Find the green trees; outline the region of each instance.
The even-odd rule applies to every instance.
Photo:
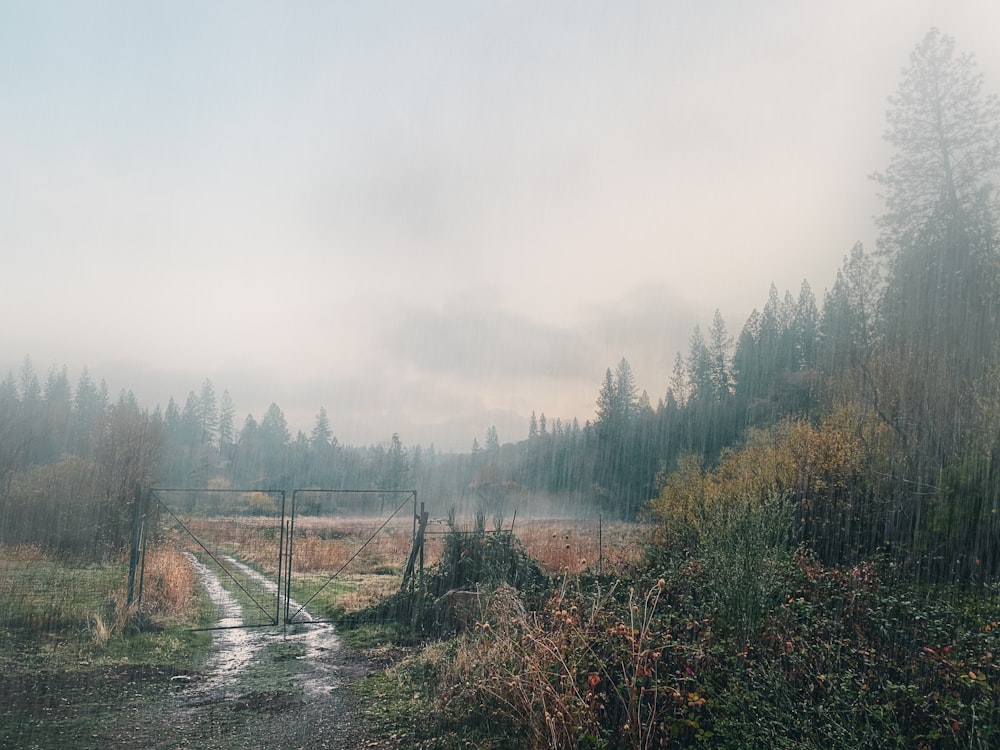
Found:
[[[107,404],[106,387],[95,387],[85,369],[75,396],[71,391],[66,368],[51,370],[43,389],[26,358],[18,380],[11,376],[0,385],[0,538],[0,544],[26,543],[89,559],[118,554],[128,539],[132,518],[132,502],[136,483],[150,484],[158,475],[162,448],[162,422],[140,407],[131,392],[123,392],[116,403]]]
[[[875,174],[886,202],[877,257],[867,254],[859,243],[846,257],[819,315],[807,284],[796,300],[772,287],[762,311],[752,313],[738,339],[732,365],[735,401],[745,412],[745,425],[768,429],[789,413],[808,419],[781,441],[783,454],[801,477],[823,477],[816,463],[822,446],[853,446],[840,469],[848,491],[828,492],[838,482],[792,491],[799,503],[801,538],[830,561],[847,561],[887,543],[894,557],[919,566],[936,578],[973,576],[1000,569],[1000,557],[985,540],[1000,534],[1000,478],[995,468],[1000,451],[1000,413],[996,410],[1000,355],[1000,244],[997,237],[997,197],[992,181],[1000,165],[1000,106],[996,97],[985,95],[971,56],[956,54],[953,40],[932,29],[916,48],[890,108],[886,138],[896,149],[885,172]],[[784,470],[759,451],[761,432],[749,431],[745,448],[737,453],[724,451],[711,475],[708,500],[719,495],[734,462],[768,467],[767,477],[779,477]],[[705,431],[692,408],[708,384],[708,347],[696,329],[688,362],[692,397],[679,409],[688,435]],[[667,474],[656,509],[683,508],[692,488],[706,486],[689,463],[681,462],[677,474]],[[705,441],[687,445],[701,460],[714,458]]]
[[[880,250],[889,265],[884,309],[886,346],[895,354],[912,358],[915,367],[948,368],[954,381],[968,381],[979,376],[998,339],[998,288],[997,195],[992,180],[1000,166],[1000,99],[982,93],[983,77],[975,72],[972,55],[955,55],[954,40],[932,29],[915,50],[896,95],[890,98],[886,138],[896,149],[885,171],[874,176],[884,191],[886,210],[880,220]]]
[[[597,423],[600,430],[607,434],[615,435],[621,432],[636,412],[638,404],[638,391],[631,367],[624,357],[618,362],[614,375],[608,367],[597,401]]]
[[[788,413],[802,413],[810,409],[815,395],[814,371],[819,359],[818,330],[821,324],[813,293],[807,281],[803,281],[797,299],[788,290],[781,296],[773,282],[770,287],[767,301],[761,311],[753,310],[737,339],[732,361],[733,392],[739,414],[735,429],[773,421]],[[737,436],[730,430],[727,434],[730,441]]]
[[[500,447],[500,443],[497,431],[495,425],[491,425],[487,431],[485,446],[485,450],[488,455],[495,458],[499,453]]]
[[[612,505],[609,509],[628,518],[633,517],[639,506],[646,500],[651,476],[651,467],[645,465],[650,447],[649,435],[644,435],[641,425],[645,421],[640,406],[640,397],[630,365],[623,356],[617,366],[614,374],[608,369],[597,399],[597,419],[595,425],[598,440],[597,447],[595,484]]]
[[[900,491],[905,500],[905,517],[917,518],[928,510],[942,518],[955,516],[955,504],[978,503],[991,485],[956,477],[954,468],[986,450],[972,424],[982,420],[984,388],[990,388],[991,368],[1000,344],[1000,250],[997,239],[997,195],[992,180],[1000,166],[1000,102],[995,95],[985,95],[971,55],[956,54],[954,40],[932,29],[915,49],[898,91],[891,99],[885,138],[896,148],[886,170],[874,176],[883,190],[886,210],[881,219],[880,251],[886,260],[888,273],[884,297],[882,334],[870,366],[869,403],[895,432],[905,459],[905,479],[924,492]],[[934,499],[929,499],[927,488],[934,488]]]
[[[860,366],[868,362],[872,354],[875,342],[881,293],[881,281],[875,259],[865,252],[861,244],[857,243],[845,258],[832,287],[826,294],[818,330],[817,343],[819,350],[816,364],[826,375]]]
[[[386,452],[384,461],[377,484],[377,489],[392,490],[400,490],[409,489],[410,462],[407,449],[403,446],[399,433],[393,433],[388,451]]]
[[[327,412],[326,407],[321,407],[317,415],[315,424],[310,436],[310,442],[314,448],[318,448],[329,447],[334,439]]]
[[[221,454],[227,458],[230,454],[235,435],[234,431],[235,405],[228,391],[224,390],[220,404],[219,410],[218,429],[218,446]]]
[[[996,200],[988,177],[1000,166],[1000,102],[995,95],[983,95],[983,76],[975,71],[974,57],[969,54],[956,55],[954,40],[933,28],[914,50],[897,93],[889,98],[890,106],[884,138],[896,148],[886,170],[872,175],[882,188],[886,210],[880,220],[882,249],[896,265],[917,249],[952,241],[965,234],[978,245],[994,232],[986,225],[992,223]],[[982,213],[989,214],[986,224]]]

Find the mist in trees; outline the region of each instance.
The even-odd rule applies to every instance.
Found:
[[[1000,525],[1000,254],[997,241],[997,194],[992,181],[1000,164],[1000,103],[985,90],[971,55],[957,53],[954,41],[934,29],[917,45],[889,106],[885,138],[894,150],[888,164],[872,176],[885,202],[877,248],[849,247],[831,284],[819,295],[805,279],[797,290],[769,289],[738,331],[729,331],[721,311],[691,331],[686,350],[676,353],[667,390],[652,401],[638,383],[624,355],[594,382],[594,414],[570,416],[534,411],[526,435],[500,435],[492,424],[472,438],[469,454],[439,453],[431,446],[409,446],[397,432],[375,446],[346,446],[337,439],[337,416],[320,407],[311,430],[293,435],[279,405],[241,419],[230,393],[206,379],[185,396],[149,411],[126,391],[116,400],[84,369],[74,384],[65,366],[39,376],[29,358],[0,383],[0,464],[5,542],[65,506],[47,496],[94,504],[103,546],[112,546],[122,533],[120,511],[134,482],[180,487],[416,489],[433,504],[477,506],[491,515],[530,510],[544,496],[566,510],[635,519],[646,514],[665,524],[695,497],[784,495],[796,504],[798,537],[834,563],[882,553],[941,577],[997,573]],[[52,523],[54,544],[72,546],[70,529]],[[747,467],[770,466],[769,480]]]
[[[681,487],[712,485],[712,497],[756,496],[780,490],[798,503],[800,536],[832,562],[853,561],[877,552],[938,579],[996,575],[998,563],[996,544],[1000,483],[996,469],[1000,431],[996,410],[1000,257],[996,240],[997,196],[992,180],[1000,163],[1000,108],[996,96],[983,94],[972,56],[956,53],[953,40],[932,29],[915,49],[896,95],[891,97],[886,140],[896,149],[886,169],[873,175],[886,202],[876,254],[856,245],[845,259],[817,317],[805,286],[796,301],[772,288],[761,314],[752,314],[739,338],[733,359],[735,420],[739,428],[767,428],[745,433],[742,447],[724,450],[717,465],[705,470],[713,455],[707,443],[694,446],[703,461],[678,466],[687,481],[668,474],[655,507],[662,521],[682,513],[687,501]],[[745,477],[739,485],[730,484],[737,467],[760,462],[764,445],[772,452],[766,481]],[[705,379],[704,355],[688,359],[688,381]],[[790,468],[783,486],[776,487],[778,453]],[[691,351],[704,351],[694,335]]]

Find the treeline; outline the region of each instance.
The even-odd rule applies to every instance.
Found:
[[[852,382],[858,384],[857,368],[869,364],[880,334],[879,302],[883,287],[880,263],[857,244],[851,251],[819,307],[808,281],[803,281],[797,295],[779,293],[773,283],[762,309],[753,311],[735,340],[717,309],[706,335],[698,325],[692,331],[687,352],[676,355],[669,387],[653,407],[647,392],[638,388],[626,357],[607,370],[597,395],[595,420],[581,427],[575,419],[568,427],[558,420],[547,430],[544,412],[539,422],[533,415],[528,439],[507,456],[506,467],[490,467],[486,474],[511,479],[534,491],[570,493],[594,502],[605,512],[633,519],[657,493],[665,471],[675,468],[682,456],[696,455],[705,466],[714,462],[724,450],[743,438],[749,429],[773,426],[790,415],[815,421],[841,400],[851,398]]]
[[[0,386],[0,544],[37,544],[67,553],[99,557],[116,554],[128,541],[132,522],[131,504],[137,484],[150,482],[162,457],[162,435],[159,423],[128,394],[123,393],[117,401],[110,401],[105,383],[96,386],[85,369],[73,391],[66,368],[51,370],[43,386],[27,358],[16,377],[10,373]]]
[[[933,29],[915,50],[896,95],[891,98],[885,139],[896,149],[886,169],[873,175],[885,201],[876,253],[868,254],[860,244],[851,249],[819,308],[807,283],[796,296],[772,287],[762,310],[753,312],[733,342],[717,312],[707,336],[695,328],[685,357],[678,354],[669,390],[653,410],[644,394],[637,395],[626,360],[607,374],[599,396],[597,421],[585,434],[586,458],[577,456],[581,474],[626,515],[633,515],[651,496],[650,516],[664,534],[697,537],[699,519],[711,505],[735,508],[781,499],[795,505],[799,541],[833,564],[880,555],[937,579],[995,576],[1000,570],[1000,365],[1000,252],[997,193],[993,182],[1000,167],[1000,100],[984,93],[972,56],[955,53],[953,40]],[[549,483],[558,485],[564,464],[557,458],[575,438],[563,435],[526,443],[531,463],[550,467]]]

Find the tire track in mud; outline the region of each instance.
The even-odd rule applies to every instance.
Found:
[[[338,655],[342,650],[342,643],[331,624],[315,622],[315,617],[305,609],[296,600],[289,598],[288,605],[302,620],[284,626],[283,636],[285,641],[300,643],[305,647],[305,653],[299,658],[310,663],[312,674],[303,673],[301,680],[305,691],[310,694],[318,694],[327,693],[341,684],[337,669],[332,666],[330,657]],[[228,556],[222,556],[220,559],[253,580],[271,594],[277,595],[277,584],[256,570]]]
[[[160,696],[133,715],[132,724],[100,744],[110,750],[144,747],[154,750],[183,747],[192,750],[231,750],[248,748],[279,747],[342,750],[392,747],[391,741],[369,734],[350,684],[375,670],[370,662],[344,647],[331,624],[310,622],[314,618],[303,609],[299,614],[304,623],[264,628],[241,628],[243,609],[237,597],[224,585],[218,573],[192,555],[188,558],[202,586],[218,609],[217,630],[212,633],[212,652],[202,673],[178,674]],[[276,584],[233,558],[219,557],[220,562],[235,573],[248,576],[277,596]],[[289,604],[298,610],[297,601]]]
[[[221,690],[232,683],[252,659],[265,645],[262,634],[239,626],[243,623],[243,608],[237,599],[222,583],[220,577],[191,553],[185,553],[201,585],[215,606],[220,616],[214,626],[219,629],[213,632],[212,654],[206,664],[208,678],[199,684],[199,691],[210,691]]]
[[[342,643],[329,623],[314,623],[315,618],[294,599],[289,600],[289,607],[298,611],[302,621],[284,626],[280,633],[273,629],[254,627],[243,628],[243,609],[239,601],[223,584],[219,576],[193,555],[188,553],[189,560],[206,592],[220,613],[213,636],[213,652],[206,666],[210,675],[199,687],[202,691],[227,692],[236,687],[239,679],[265,647],[280,637],[284,643],[297,643],[303,645],[304,653],[297,658],[312,668],[303,670],[300,677],[304,690],[311,694],[328,693],[340,684],[337,674],[338,670],[331,662],[330,656],[337,656],[342,650]],[[218,558],[224,565],[239,572],[273,595],[277,596],[277,584],[256,570],[229,556],[223,555]]]

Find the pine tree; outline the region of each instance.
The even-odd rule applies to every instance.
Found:
[[[889,272],[884,299],[884,353],[873,376],[872,397],[881,413],[903,440],[916,472],[929,479],[945,464],[962,456],[967,450],[963,428],[976,408],[972,385],[983,377],[1000,342],[1000,257],[998,253],[996,195],[991,179],[1000,165],[1000,99],[982,92],[983,79],[969,54],[956,55],[954,40],[933,29],[917,45],[896,95],[891,97],[886,138],[896,149],[885,172],[874,175],[884,192],[886,210],[881,219],[880,251],[888,258]]]
[[[228,451],[234,440],[234,428],[235,406],[228,390],[224,390],[220,404],[218,426],[218,446],[221,451]]]
[[[495,426],[491,425],[487,430],[486,441],[486,451],[494,455],[498,453],[500,448],[500,444],[497,431]]]
[[[310,442],[313,447],[330,447],[333,435],[328,416],[325,407],[321,407],[316,417],[316,422],[310,436]]]
[[[689,349],[686,367],[689,377],[690,401],[711,401],[714,390],[712,379],[712,366],[711,355],[699,325],[695,324],[689,342]]]
[[[279,448],[288,444],[291,437],[287,426],[287,422],[283,412],[275,403],[271,403],[268,408],[260,424],[260,433],[266,445],[272,448]]]
[[[203,444],[216,444],[218,431],[219,415],[214,385],[210,379],[206,378],[203,382],[199,394],[197,406],[198,417],[201,428],[201,439]]]
[[[992,203],[990,177],[1000,165],[1000,102],[996,95],[982,95],[983,75],[975,72],[975,58],[969,54],[955,55],[955,40],[932,28],[914,50],[897,93],[889,98],[890,107],[884,139],[896,148],[885,171],[875,173],[872,178],[882,187],[886,210],[880,218],[880,250],[894,262],[903,254],[945,238],[956,225],[978,224],[982,209]]]
[[[712,397],[717,402],[722,402],[728,399],[732,392],[732,381],[730,371],[730,352],[733,342],[727,331],[725,323],[720,311],[716,308],[713,319],[708,346],[709,370],[708,377],[711,385]]]
[[[819,314],[815,297],[807,281],[803,279],[796,305],[792,325],[795,347],[795,358],[798,369],[803,370],[811,370],[817,368],[817,361]]]
[[[606,371],[605,378],[598,395],[596,416],[598,424],[606,425],[610,424],[614,421],[617,409],[616,405],[617,395],[613,376],[610,367]]]

